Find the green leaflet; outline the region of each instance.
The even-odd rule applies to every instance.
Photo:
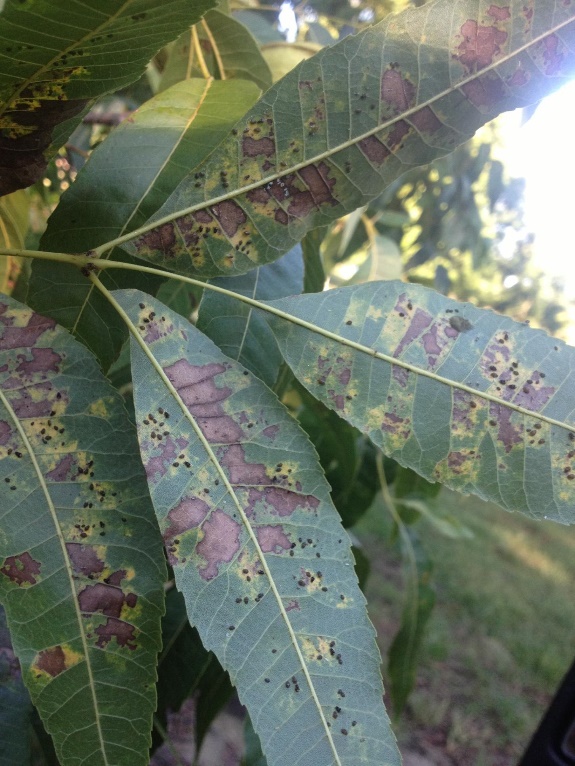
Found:
[[[25,238],[29,225],[29,199],[27,193],[23,190],[19,190],[0,198],[0,247],[9,249],[24,248]],[[5,256],[0,259],[0,293],[9,293],[12,283],[20,270],[19,259],[13,256]]]
[[[326,223],[365,204],[411,166],[424,164],[449,152],[472,135],[476,129],[502,111],[531,103],[565,82],[575,71],[575,13],[572,6],[548,0],[510,0],[505,7],[470,1],[437,0],[394,16],[315,55],[275,84],[234,128],[229,137],[201,166],[202,184],[197,188],[193,176],[186,178],[147,225],[147,230],[123,246],[131,253],[187,274],[206,277],[237,274],[273,260],[292,247],[310,229]],[[199,228],[209,226],[213,234],[205,240],[198,237]]]
[[[572,384],[575,365],[575,350],[560,341],[494,313],[449,300],[431,290],[399,282],[382,282],[344,288],[314,295],[296,296],[267,303],[277,314],[270,317],[270,323],[287,363],[310,392],[370,437],[389,456],[428,479],[492,500],[508,510],[518,510],[534,518],[548,518],[567,523],[575,522],[575,409]]]
[[[152,713],[155,707],[156,656],[159,651],[164,572],[160,542],[132,428],[119,395],[103,377],[94,358],[64,330],[10,298],[2,297],[0,307],[0,580],[0,599],[5,607],[15,652],[22,666],[23,677],[48,731],[52,734],[62,766],[88,763],[92,766],[144,766],[147,762]]]
[[[137,338],[131,341],[136,416],[141,452],[155,508],[178,586],[185,596],[190,622],[196,626],[206,648],[213,650],[230,674],[262,740],[269,766],[297,762],[300,766],[389,765],[401,762],[382,702],[378,651],[354,572],[350,542],[331,503],[328,486],[306,435],[266,386],[221,351],[189,323],[146,294],[129,290],[112,294],[133,325]]]
[[[202,43],[202,50],[212,73],[221,77],[217,61],[213,53],[215,44],[223,66],[225,78],[251,80],[263,91],[270,87],[272,80],[269,68],[259,49],[256,41],[249,30],[241,22],[218,10],[208,11],[197,28],[198,35]],[[190,56],[191,34],[187,29],[171,47],[169,57],[165,68],[162,73],[161,86],[163,88],[188,76],[188,70],[194,58]],[[211,34],[212,40],[208,37],[207,33]]]
[[[218,140],[226,135],[230,127],[258,97],[259,91],[252,82],[211,82],[195,79],[181,82],[146,102],[130,119],[121,123],[95,151],[52,215],[42,241],[42,249],[65,252],[82,252],[140,226],[163,202],[183,177],[206,157]],[[127,336],[127,330],[109,304],[86,278],[70,265],[44,261],[34,261],[27,303],[36,310],[51,316],[85,343],[107,370]],[[155,292],[159,280],[142,274],[120,272],[116,275],[103,274],[103,281],[110,289],[130,285]]]
[[[0,195],[30,185],[40,176],[49,158],[65,141],[80,121],[81,115],[95,98],[129,84],[141,75],[151,57],[164,45],[172,40],[188,25],[198,20],[204,12],[215,4],[212,0],[166,0],[160,5],[154,0],[51,0],[7,0],[0,8],[0,54],[3,61],[0,80]]]
[[[218,345],[225,354],[241,363],[270,387],[274,386],[282,359],[272,332],[261,313],[229,296],[205,290],[200,305],[196,326]],[[301,245],[297,245],[278,261],[253,270],[242,276],[215,279],[213,284],[259,300],[272,299],[301,293],[303,288],[303,262]]]

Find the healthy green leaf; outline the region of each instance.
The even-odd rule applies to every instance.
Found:
[[[247,706],[271,766],[294,762],[302,766],[326,766],[399,764],[400,760],[382,703],[378,651],[354,572],[349,540],[329,499],[329,489],[310,443],[297,424],[264,384],[226,356],[192,325],[139,291],[118,291],[113,296],[134,326],[132,357],[135,405],[142,458],[176,583],[185,596],[190,622],[197,627],[204,645],[216,653]]]
[[[297,296],[267,303],[276,313],[269,320],[283,355],[297,377],[313,395],[361,430],[389,456],[428,479],[491,500],[508,509],[520,511],[534,518],[550,518],[566,523],[575,523],[575,411],[572,385],[575,350],[560,341],[494,313],[452,301],[424,287],[397,282],[383,282],[343,288],[316,295]]]
[[[119,396],[104,378],[90,353],[53,322],[5,296],[0,306],[0,448],[2,480],[0,484],[0,597],[5,607],[15,652],[21,663],[24,680],[54,742],[62,766],[84,763],[93,766],[144,766],[147,762],[152,713],[155,707],[156,654],[159,650],[164,571],[161,545],[132,428]]]
[[[14,654],[6,621],[4,609],[0,605],[0,766],[30,766],[30,718],[33,708],[27,691],[22,680],[18,662]]]
[[[199,309],[197,327],[220,347],[227,356],[241,363],[270,387],[276,382],[282,358],[273,335],[263,316],[245,304],[225,295],[205,290]],[[276,262],[253,270],[242,276],[218,278],[212,282],[216,285],[259,300],[273,299],[301,293],[303,288],[303,263],[301,246],[299,245]]]
[[[223,79],[240,79],[251,80],[263,91],[267,90],[272,84],[271,72],[254,38],[247,28],[237,20],[218,10],[208,11],[197,30],[202,46],[202,51],[213,74],[222,77],[214,52],[215,45],[223,68]],[[189,29],[173,44],[161,81],[162,88],[185,78],[193,59],[190,55],[191,35]]]
[[[502,111],[531,103],[565,82],[575,71],[575,13],[572,4],[558,4],[553,0],[536,0],[527,6],[523,0],[511,0],[504,6],[480,4],[473,0],[438,0],[387,18],[379,24],[324,50],[300,65],[269,90],[201,167],[203,184],[196,188],[193,176],[185,179],[135,240],[123,246],[130,252],[184,273],[207,277],[237,274],[273,260],[301,240],[306,231],[343,215],[366,203],[411,166],[425,164],[450,151],[470,137],[476,129]],[[213,234],[204,241],[197,232],[208,225]]]
[[[51,218],[41,244],[44,250],[64,252],[82,252],[139,226],[159,207],[182,178],[205,158],[216,142],[226,135],[230,127],[258,97],[259,90],[250,82],[211,82],[195,79],[179,83],[145,103],[132,117],[120,124],[94,152],[75,182],[63,196]],[[106,371],[117,355],[127,335],[127,330],[107,301],[78,270],[66,264],[47,261],[34,261],[27,303],[36,310],[52,317],[76,335],[97,357]],[[119,272],[115,275],[103,274],[102,281],[109,287],[133,286],[155,292],[160,280],[138,273]]]
[[[184,28],[198,20],[204,12],[215,4],[212,0],[166,0],[160,5],[154,0],[49,0],[7,0],[0,8],[0,54],[3,61],[0,80],[0,196],[29,185],[40,176],[49,158],[61,145],[80,121],[81,115],[95,98],[129,84],[141,75],[151,57],[164,45],[178,36]]]

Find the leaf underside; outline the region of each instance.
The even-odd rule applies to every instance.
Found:
[[[152,298],[137,291],[118,291],[113,295],[134,324],[141,342],[132,339],[132,365],[136,415],[142,458],[169,559],[186,602],[190,622],[197,627],[205,647],[213,650],[230,674],[260,736],[270,766],[294,762],[301,766],[330,766],[348,764],[399,764],[399,758],[382,701],[378,651],[354,572],[350,542],[331,503],[328,486],[306,435],[264,384],[228,358],[196,328]]]
[[[198,20],[215,3],[210,0],[166,0],[159,7],[156,0],[102,0],[87,2],[76,0],[27,0],[8,0],[0,6],[0,53],[3,62],[0,77],[0,195],[30,185],[41,175],[49,158],[65,141],[80,121],[81,115],[95,98],[129,84],[141,75],[150,59],[161,47],[175,38],[188,25]]]
[[[567,80],[575,70],[575,18],[572,3],[557,3],[552,0],[512,0],[504,6],[470,1],[439,0],[386,18],[382,22],[315,55],[275,84],[234,128],[226,141],[191,175],[183,181],[150,222],[158,225],[123,246],[130,252],[183,273],[207,277],[236,274],[271,261],[294,246],[308,230],[326,223],[365,204],[410,167],[426,163],[453,150],[499,112],[532,103]],[[207,229],[212,234],[205,240],[201,233]]]
[[[283,355],[298,379],[316,397],[366,434],[389,456],[428,479],[494,501],[506,509],[520,511],[534,518],[549,518],[565,523],[575,523],[575,420],[572,400],[575,348],[498,314],[446,299],[432,290],[399,282],[380,282],[267,302],[270,307],[310,324],[307,328],[274,315],[269,320]]]
[[[160,647],[160,619],[163,608],[164,569],[160,541],[132,429],[119,395],[104,378],[90,353],[52,320],[42,317],[13,300],[2,296],[0,307],[0,494],[0,598],[5,607],[14,646],[27,687],[53,740],[62,766],[82,763],[98,766],[146,764],[155,694],[156,655]]]

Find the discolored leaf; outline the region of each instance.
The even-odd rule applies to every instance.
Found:
[[[152,713],[155,707],[155,663],[160,641],[164,570],[160,542],[139,457],[134,433],[119,396],[102,375],[92,355],[50,319],[41,316],[5,296],[0,303],[0,495],[0,592],[25,683],[55,744],[61,766],[77,764],[142,766],[146,764]]]
[[[262,315],[246,305],[229,296],[205,290],[199,309],[197,327],[216,343],[227,356],[238,361],[269,386],[273,388],[282,360],[274,336]],[[213,284],[259,300],[273,299],[301,293],[303,286],[302,246],[298,245],[276,262],[253,270],[242,276],[214,279]]]
[[[123,246],[130,252],[185,273],[209,277],[240,273],[273,260],[291,248],[309,229],[326,223],[366,203],[411,166],[425,164],[455,148],[473,134],[476,129],[502,111],[531,103],[565,82],[575,71],[575,13],[572,4],[558,4],[551,0],[537,0],[527,6],[523,0],[511,0],[503,7],[470,1],[440,0],[387,17],[380,23],[323,51],[301,64],[268,91],[202,166],[203,184],[197,189],[188,175],[149,223],[150,229]],[[198,238],[198,228],[208,225],[213,235],[205,241]]]
[[[0,79],[0,196],[29,185],[41,175],[49,158],[68,137],[79,122],[81,115],[95,98],[129,84],[142,74],[149,60],[161,47],[175,38],[185,27],[198,20],[203,13],[215,4],[212,0],[198,0],[192,4],[184,0],[167,0],[159,6],[154,0],[102,0],[87,2],[76,0],[52,0],[48,3],[41,0],[6,0],[0,7],[0,53],[3,62]]]
[[[147,295],[134,291],[119,291],[113,295],[135,326],[136,338],[132,342],[134,395],[141,452],[155,508],[178,586],[184,595],[190,620],[197,627],[204,645],[216,653],[248,708],[270,766],[296,762],[302,766],[343,766],[347,764],[399,764],[400,760],[382,703],[378,651],[354,572],[350,542],[329,499],[329,489],[307,437],[267,387],[226,356],[194,327]]]
[[[241,22],[218,10],[212,10],[205,15],[201,24],[196,27],[201,43],[203,54],[214,75],[226,79],[240,79],[251,80],[263,91],[267,90],[272,84],[271,72],[252,34]],[[194,58],[191,52],[191,33],[187,29],[171,48],[167,64],[162,74],[162,88],[190,76],[189,71],[194,62]],[[220,66],[214,54],[217,50]]]
[[[235,121],[257,98],[259,91],[251,82],[209,82],[196,79],[179,83],[145,103],[133,116],[119,125],[95,151],[75,182],[63,196],[51,218],[42,242],[43,249],[64,252],[82,252],[139,226],[160,206],[180,180],[202,160]],[[78,270],[66,264],[43,261],[34,261],[27,301],[31,307],[52,317],[82,340],[107,369],[118,353],[127,335],[126,329],[106,300]],[[121,271],[116,274],[103,273],[102,280],[109,288],[131,285],[154,293],[160,283],[159,278],[136,272],[128,273]],[[120,250],[113,257],[124,255]]]
[[[389,456],[428,479],[496,502],[507,509],[520,511],[534,518],[550,518],[566,523],[575,523],[575,429],[572,378],[575,367],[575,350],[560,341],[494,313],[449,300],[432,290],[399,282],[381,282],[339,289],[312,296],[296,296],[268,303],[278,314],[269,319],[284,357],[306,389],[367,435]]]

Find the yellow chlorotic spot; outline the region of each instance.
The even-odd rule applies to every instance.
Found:
[[[374,320],[378,320],[384,317],[384,312],[380,309],[375,308],[374,306],[370,306],[367,313],[367,317]]]

